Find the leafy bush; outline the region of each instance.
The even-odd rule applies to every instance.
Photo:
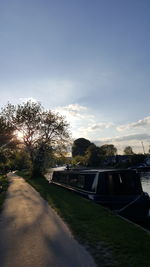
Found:
[[[8,186],[8,181],[6,176],[0,176],[0,192],[5,191],[7,190]]]

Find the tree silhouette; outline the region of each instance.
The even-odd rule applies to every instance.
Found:
[[[67,141],[69,137],[68,124],[65,120],[60,114],[52,112],[51,110],[44,110],[40,103],[36,103],[29,101],[28,102],[15,106],[11,104],[8,105],[2,109],[1,116],[15,131],[21,132],[22,136],[22,142],[26,148],[30,156],[32,164],[33,170],[33,174],[38,173],[42,173],[44,169],[45,163],[48,156],[54,150],[55,150],[58,145],[63,144]]]

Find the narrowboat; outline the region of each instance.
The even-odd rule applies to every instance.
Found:
[[[142,221],[146,219],[148,215],[150,206],[150,199],[147,193],[143,192],[140,177],[136,170],[119,170],[115,169],[111,170],[87,169],[66,169],[66,170],[53,171],[52,182],[53,183],[73,191],[99,204],[117,212],[120,215],[131,220],[136,221]]]

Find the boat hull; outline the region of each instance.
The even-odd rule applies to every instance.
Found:
[[[95,170],[87,171],[67,171],[55,172],[53,177],[52,182],[67,189],[72,191],[105,207],[115,211],[118,214],[133,221],[145,221],[148,216],[150,207],[150,199],[147,193],[143,192],[140,179],[135,171],[123,170],[101,170],[99,171]]]

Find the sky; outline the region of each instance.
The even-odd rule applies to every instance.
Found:
[[[112,143],[118,148],[118,153],[123,153],[124,148],[128,145],[132,146],[134,152],[143,154],[142,141],[144,145],[145,152],[148,152],[150,143],[150,17],[150,0],[45,0],[0,0],[0,107],[4,107],[8,103],[17,104],[30,100],[40,102],[44,108],[59,112],[65,116],[70,125],[70,130],[72,134],[72,139],[83,137],[99,145]]]

